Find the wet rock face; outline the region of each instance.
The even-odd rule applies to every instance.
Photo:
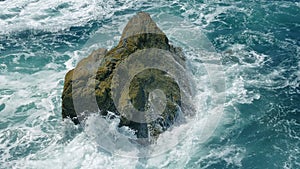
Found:
[[[144,70],[134,75],[130,82],[128,92],[128,96],[123,97],[123,93],[114,93],[116,87],[122,87],[123,81],[131,80],[125,77],[133,74],[135,68],[140,68],[145,66],[145,64],[132,65],[122,70],[122,75],[116,73],[116,68],[131,56],[136,58],[139,62],[139,56],[147,56],[151,57],[152,50],[144,50],[147,49],[154,49],[166,51],[172,54],[173,59],[184,68],[184,58],[180,48],[176,48],[169,44],[167,36],[158,28],[156,24],[147,13],[139,12],[128,23],[124,29],[120,40],[117,46],[109,51],[102,49],[96,50],[89,56],[79,62],[75,69],[68,72],[65,77],[64,89],[62,96],[62,118],[70,117],[77,125],[87,115],[83,112],[91,112],[100,113],[105,116],[109,112],[113,112],[121,118],[120,126],[127,126],[135,130],[138,138],[148,138],[149,136],[155,138],[173,124],[176,119],[179,110],[181,106],[181,94],[180,89],[175,79],[168,75],[168,72],[153,68]],[[151,99],[158,104],[163,104],[164,108],[158,119],[143,122],[135,121],[128,117],[128,115],[123,112],[129,101],[138,112],[148,111]],[[159,103],[160,96],[152,96],[151,92],[158,89],[164,93],[163,103]],[[149,112],[141,118],[148,119],[151,115]],[[115,76],[122,76],[120,81],[112,79]],[[168,67],[172,67],[171,63],[163,63]],[[141,55],[132,55],[137,52]]]

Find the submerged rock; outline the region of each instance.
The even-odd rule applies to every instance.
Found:
[[[179,66],[184,68],[185,61],[181,49],[171,46],[167,37],[158,27],[148,13],[138,12],[128,23],[124,29],[120,40],[117,46],[110,50],[100,49],[95,51],[89,56],[79,62],[75,69],[68,72],[65,77],[64,89],[62,96],[62,118],[70,117],[77,125],[85,117],[87,112],[100,112],[104,117],[109,112],[113,112],[116,116],[120,116],[120,126],[127,126],[135,130],[138,138],[157,138],[159,134],[169,128],[175,121],[183,105],[182,100],[182,93],[177,81],[172,76],[168,76],[168,72],[154,68],[146,69],[136,74],[134,70],[138,68],[148,67],[144,62],[139,63],[139,57],[144,59],[149,57],[149,62],[160,62],[151,58],[152,55],[162,55],[161,62],[164,62],[164,55],[162,51],[166,51]],[[124,112],[129,101],[138,112],[149,112],[141,117],[147,120],[141,121],[133,120]],[[153,102],[163,105],[162,113],[154,120],[146,121],[152,116],[150,111],[146,111],[152,106],[148,105]],[[131,79],[128,77],[132,77],[128,91],[128,96],[123,96],[125,93],[118,93],[115,91]],[[136,58],[137,64],[126,66],[117,71],[119,65],[129,59],[129,56]],[[167,70],[172,69],[173,63],[163,63]],[[159,88],[159,91],[155,94],[151,96],[151,92]],[[163,97],[158,93],[164,92]],[[130,114],[136,116],[140,114]]]

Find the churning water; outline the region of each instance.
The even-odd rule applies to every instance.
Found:
[[[240,2],[231,0],[156,1],[134,0],[105,0],[101,1],[91,0],[8,0],[0,2],[0,168],[177,168],[300,168],[300,13],[300,3],[292,0],[280,1],[275,0],[265,1],[244,0]],[[122,30],[129,19],[138,11],[144,11],[149,13],[174,44],[180,46],[187,40],[187,46],[182,46],[185,50],[190,71],[196,84],[194,103],[197,108],[198,118],[188,120],[185,124],[177,126],[161,135],[153,149],[167,152],[148,158],[138,158],[138,147],[123,136],[134,137],[131,130],[127,128],[117,129],[118,120],[93,118],[85,129],[75,125],[69,120],[61,120],[61,95],[66,72],[75,67],[77,63],[95,49],[102,47],[109,49],[116,45],[121,35]],[[226,80],[226,87],[224,92],[217,95],[213,92],[208,71],[203,64],[202,58],[193,53],[193,47],[199,44],[203,46],[203,53],[208,52],[204,57],[218,57],[222,65],[222,74]],[[105,136],[98,135],[94,141],[83,131],[94,132],[101,129],[94,125],[96,120],[102,120],[102,124],[112,132]],[[131,157],[121,156],[103,150],[96,142],[102,140],[111,141],[116,152],[125,152]],[[224,104],[216,104],[213,97],[225,97]],[[195,32],[201,34],[202,41],[191,41]],[[208,125],[219,118],[216,128]],[[214,114],[222,107],[223,113]],[[213,51],[204,47],[213,45]],[[208,126],[203,131],[203,123]],[[178,138],[184,138],[177,144]],[[168,145],[175,145],[167,150]],[[195,31],[187,32],[187,28]]]

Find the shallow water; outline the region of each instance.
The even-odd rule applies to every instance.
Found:
[[[227,0],[217,1],[137,1],[123,0],[117,1],[107,0],[99,2],[90,0],[85,1],[73,0],[63,1],[59,0],[49,1],[32,0],[28,1],[7,0],[0,2],[0,168],[300,168],[300,120],[299,116],[300,104],[300,55],[300,3],[296,1],[258,1],[247,0],[240,2]],[[197,119],[189,119],[187,123],[161,135],[153,150],[166,152],[159,155],[154,153],[152,158],[138,159],[138,146],[121,138],[116,142],[115,151],[120,154],[125,153],[128,157],[120,156],[106,151],[96,143],[106,139],[119,138],[125,134],[132,135],[128,128],[117,129],[116,121],[105,120],[104,124],[111,129],[111,137],[99,135],[93,139],[86,135],[90,132],[95,133],[98,126],[92,124],[84,129],[80,126],[76,126],[69,120],[61,121],[61,95],[66,72],[74,67],[80,59],[85,57],[95,49],[102,47],[109,49],[117,44],[126,23],[136,12],[142,10],[149,13],[174,44],[183,45],[188,59],[189,70],[197,85],[194,102],[197,107]],[[201,58],[191,52],[199,43],[204,49],[205,57],[220,58],[226,82],[225,92],[215,95],[209,76]],[[210,124],[213,116],[206,115],[215,112],[220,105],[224,109],[223,113],[214,114],[220,119],[216,128],[202,128],[202,124]],[[198,30],[201,41],[189,41],[184,47],[183,40],[189,40],[191,35],[186,32],[186,27]],[[218,98],[227,95],[224,104],[219,105],[212,101],[214,96]],[[118,150],[118,144],[123,145]],[[207,140],[205,133],[209,136]],[[183,138],[182,133],[186,134]]]

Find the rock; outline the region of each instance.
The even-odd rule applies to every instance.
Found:
[[[70,70],[65,77],[64,87],[62,97],[62,118],[67,118],[68,117],[72,119],[75,124],[79,124],[79,120],[78,120],[76,112],[91,111],[97,111],[99,107],[86,107],[93,105],[84,101],[91,101],[87,98],[95,97],[94,96],[93,92],[95,88],[95,74],[102,59],[107,52],[107,50],[102,48],[95,51],[90,55],[86,58],[82,59],[78,64],[75,69]],[[76,106],[75,107],[72,101],[81,100],[76,102]],[[88,83],[89,85],[90,90],[86,90]],[[76,107],[76,111],[75,110]]]
[[[102,49],[94,51],[91,55],[79,62],[75,69],[68,72],[65,77],[64,89],[62,96],[62,118],[70,117],[76,125],[86,116],[85,112],[100,112],[104,117],[109,112],[113,112],[120,117],[120,126],[127,126],[135,130],[138,138],[157,138],[159,134],[169,128],[175,121],[178,115],[180,107],[182,106],[180,89],[175,79],[169,76],[167,72],[156,69],[147,69],[135,75],[130,84],[128,100],[120,94],[116,96],[118,105],[125,109],[128,101],[139,111],[146,111],[149,107],[150,94],[153,90],[158,89],[165,93],[165,108],[161,116],[154,121],[148,123],[144,122],[138,122],[127,118],[126,114],[119,110],[113,99],[114,87],[119,87],[124,83],[121,81],[113,81],[113,77],[116,76],[116,68],[133,54],[138,53],[142,55],[150,55],[152,50],[148,50],[148,53],[144,53],[143,49],[154,49],[166,51],[172,53],[173,59],[184,68],[185,60],[180,48],[176,48],[169,44],[167,36],[158,28],[156,24],[151,18],[149,14],[142,12],[138,12],[128,23],[124,29],[118,45],[109,51]],[[135,65],[131,65],[123,76],[129,76],[131,69],[136,69]],[[166,66],[171,68],[173,63],[164,63]],[[145,115],[145,118],[152,115]],[[152,100],[157,102],[157,98]],[[140,64],[142,67],[146,65]]]

